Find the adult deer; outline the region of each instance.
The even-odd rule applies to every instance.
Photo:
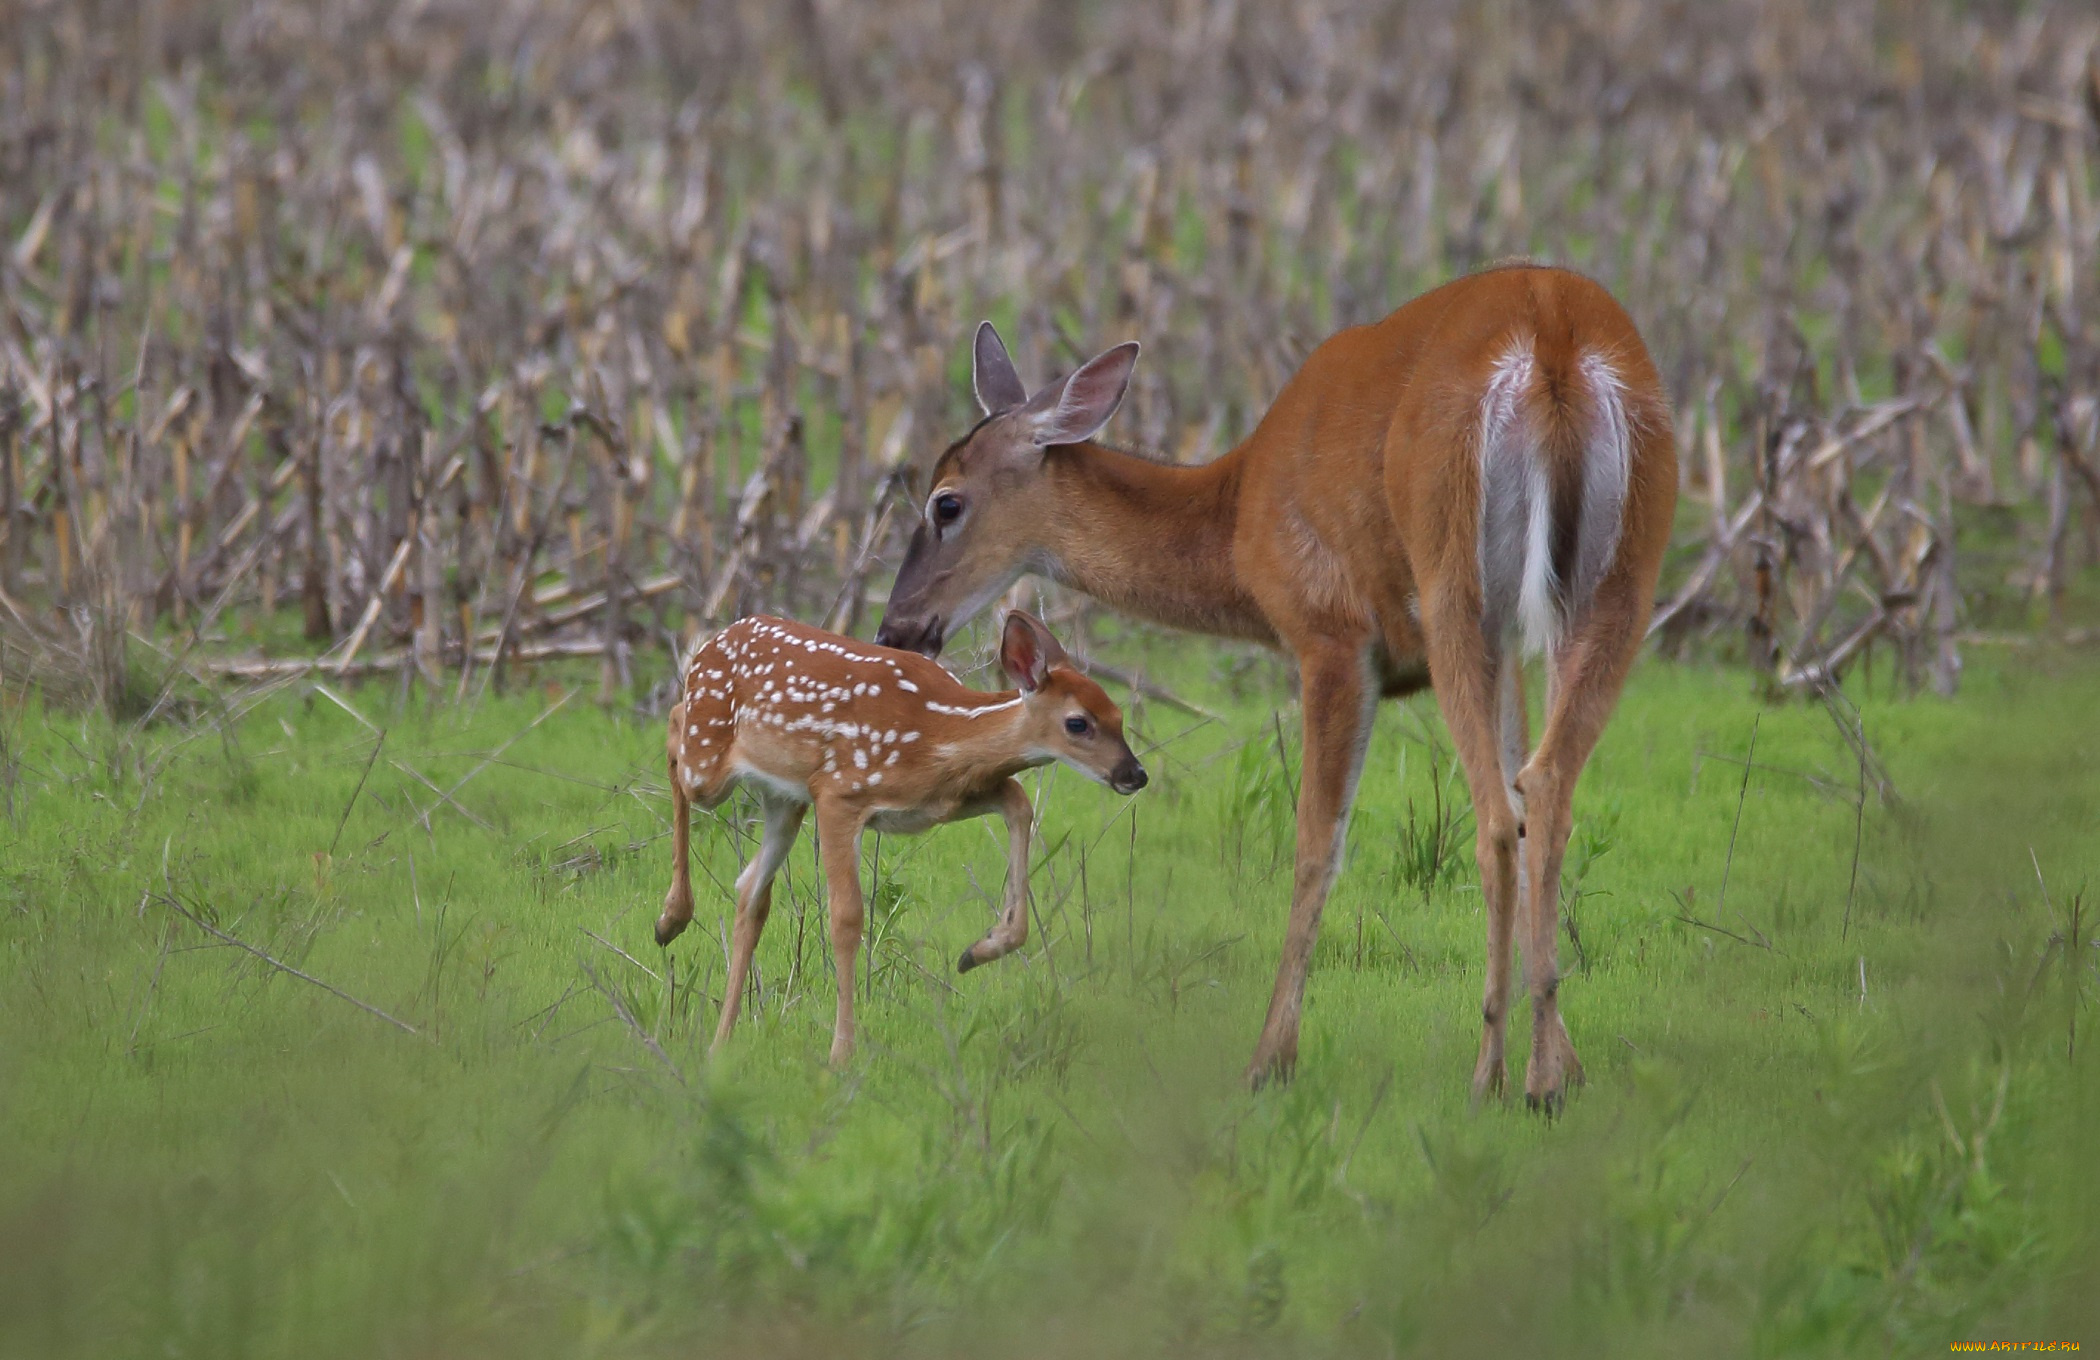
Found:
[[[1008,830],[1009,858],[1004,910],[989,934],[962,954],[959,972],[999,958],[1026,943],[1031,802],[1015,774],[1059,760],[1126,795],[1144,787],[1148,776],[1123,739],[1120,710],[1098,686],[1084,676],[1039,621],[1016,611],[1005,620],[1000,660],[1019,691],[988,695],[966,688],[934,661],[775,618],[745,617],[706,640],[685,663],[682,699],[669,715],[667,749],[673,804],[673,881],[655,930],[659,945],[668,945],[689,923],[693,910],[688,854],[690,806],[717,807],[739,784],[753,787],[765,811],[762,847],[736,880],[736,921],[724,1001],[712,1047],[719,1049],[734,1027],[755,949],[770,912],[772,882],[814,804],[825,874],[839,997],[830,1060],[842,1065],[854,1050],[853,975],[863,920],[859,849],[864,827],[909,834],[940,824],[998,812]]]
[[[1126,342],[1030,396],[989,322],[976,333],[974,385],[985,419],[942,454],[877,639],[935,656],[947,635],[1026,572],[1040,573],[1129,613],[1174,626],[1288,648],[1300,667],[1304,742],[1292,904],[1275,987],[1248,1076],[1257,1083],[1294,1067],[1308,965],[1336,868],[1377,699],[1432,686],[1470,783],[1486,912],[1487,966],[1475,1098],[1502,1091],[1513,936],[1519,898],[1534,1033],[1524,1088],[1531,1104],[1552,1109],[1583,1073],[1557,1007],[1557,891],[1575,783],[1611,712],[1644,633],[1676,497],[1674,437],[1655,368],[1629,317],[1599,284],[1564,270],[1520,264],[1461,278],[1411,301],[1379,323],[1344,330],[1315,348],[1244,443],[1205,466],[1165,465],[1091,442],[1122,401],[1139,347]],[[1530,756],[1521,657],[1545,655],[1545,727]]]

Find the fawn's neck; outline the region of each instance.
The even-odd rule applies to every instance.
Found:
[[[989,787],[1025,769],[1049,763],[1051,756],[1034,752],[1029,744],[1023,695],[1016,691],[994,692],[966,691],[968,697],[960,702],[929,701],[925,758],[944,786],[964,787],[974,790]]]

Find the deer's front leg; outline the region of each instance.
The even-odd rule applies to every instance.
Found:
[[[853,996],[855,961],[863,927],[864,909],[859,877],[861,835],[865,820],[862,811],[828,799],[817,806],[819,845],[826,873],[830,932],[838,987],[838,1006],[830,1058],[833,1067],[842,1067],[851,1057],[855,1047]]]
[[[1317,941],[1321,915],[1339,864],[1344,834],[1371,725],[1374,694],[1367,677],[1363,647],[1324,640],[1300,651],[1304,734],[1292,904],[1279,969],[1265,1023],[1247,1077],[1254,1086],[1290,1075],[1295,1063],[1301,1011],[1309,964]]]
[[[1006,824],[1009,837],[1009,857],[1004,905],[1000,918],[987,936],[965,950],[957,963],[959,973],[993,961],[1021,947],[1027,940],[1029,895],[1028,885],[1033,806],[1020,781],[1009,777],[1000,788],[992,802],[969,810],[968,815],[979,815],[996,809]]]

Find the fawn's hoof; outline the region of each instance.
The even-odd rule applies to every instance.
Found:
[[[660,946],[668,946],[687,926],[689,919],[675,919],[664,917],[657,921],[654,932],[655,941]]]
[[[980,961],[974,956],[975,945],[965,949],[958,960],[956,967],[958,973],[966,973],[978,966]]]

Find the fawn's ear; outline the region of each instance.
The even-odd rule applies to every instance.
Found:
[[[1140,347],[1135,341],[1121,344],[1093,358],[1060,383],[1052,383],[1029,399],[1025,407],[1031,439],[1040,447],[1078,443],[1091,437],[1109,421],[1125,397]]]
[[[987,416],[1026,404],[1028,394],[999,335],[991,322],[987,320],[981,323],[976,333],[973,349],[973,388],[978,403]]]
[[[1033,693],[1040,688],[1053,668],[1069,663],[1069,657],[1043,624],[1024,611],[1014,610],[1007,614],[1003,628],[999,662],[1010,679],[1025,693]]]

